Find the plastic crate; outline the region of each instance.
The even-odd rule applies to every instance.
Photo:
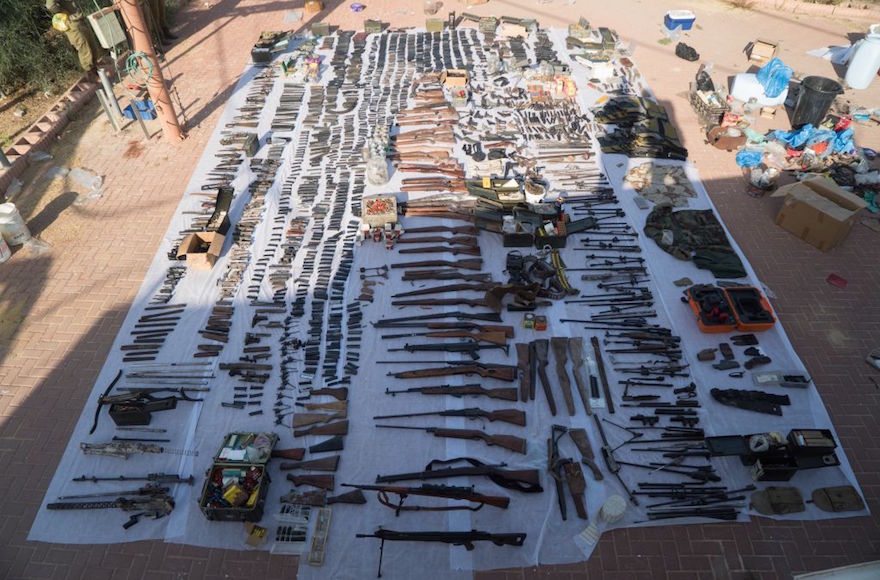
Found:
[[[696,83],[690,82],[689,102],[703,125],[709,128],[720,124],[723,118],[724,114],[730,111],[730,107],[726,102],[722,102],[717,106],[707,103],[696,89]]]
[[[139,116],[142,120],[154,120],[157,116],[154,105],[151,101],[145,100],[140,101],[134,101],[123,109],[123,114],[127,119],[135,120],[134,108],[137,109]]]

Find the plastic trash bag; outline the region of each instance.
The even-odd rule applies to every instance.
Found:
[[[794,131],[789,131],[777,130],[772,133],[773,138],[784,143],[789,147],[795,149],[802,147],[813,135],[816,131],[814,127],[810,124],[805,124],[800,130]]]
[[[775,57],[757,71],[756,78],[764,88],[764,92],[767,97],[773,98],[777,97],[788,88],[789,82],[793,74],[792,69],[786,65],[778,58]]]
[[[762,163],[763,151],[756,149],[743,149],[736,154],[736,162],[739,167],[756,167]]]
[[[853,129],[847,129],[836,134],[832,141],[830,149],[836,153],[853,153],[855,150],[855,146],[853,138]]]

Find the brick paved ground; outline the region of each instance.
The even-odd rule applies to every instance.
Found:
[[[71,184],[40,178],[46,167],[31,168],[25,178],[30,188],[20,197],[25,214],[53,247],[43,255],[18,254],[0,268],[0,460],[0,539],[0,575],[10,578],[294,578],[296,560],[257,553],[210,550],[152,542],[107,546],[47,545],[23,540],[101,365],[159,243],[169,219],[260,30],[286,28],[283,14],[297,4],[275,0],[221,0],[209,8],[197,1],[181,13],[176,31],[183,39],[168,52],[169,78],[173,78],[192,128],[184,145],[175,146],[156,139],[141,146],[136,126],[117,138],[93,104],[71,125],[54,150],[57,163],[84,166],[106,177],[103,198],[72,206]],[[695,9],[699,20],[688,41],[724,74],[745,69],[741,49],[754,37],[784,39],[782,58],[798,71],[834,76],[829,63],[806,56],[804,51],[830,43],[845,44],[846,33],[865,30],[866,24],[799,18],[791,14],[735,10],[713,1],[654,2],[581,0],[563,10],[561,0],[542,6],[528,0],[494,0],[471,11],[482,14],[535,15],[545,26],[562,25],[582,14],[595,24],[612,26],[635,44],[635,58],[656,93],[676,119],[713,200],[762,280],[777,296],[774,304],[794,345],[815,378],[874,516],[823,523],[781,523],[759,520],[747,525],[716,525],[620,530],[605,535],[589,563],[476,574],[481,580],[600,577],[605,578],[772,578],[880,558],[880,452],[875,434],[880,433],[880,393],[868,379],[870,368],[862,361],[866,350],[880,345],[880,269],[876,262],[877,234],[857,225],[844,245],[824,255],[772,225],[779,201],[748,198],[731,156],[705,147],[693,114],[681,96],[697,66],[674,58],[671,47],[658,44],[663,11],[671,7]],[[363,18],[376,18],[402,25],[420,22],[419,3],[376,0],[361,14],[353,16],[345,2],[328,2],[324,17],[334,24],[359,28]],[[880,103],[880,82],[854,97],[858,102]],[[858,130],[859,142],[879,148],[880,131]],[[849,280],[843,291],[823,281],[831,271]]]

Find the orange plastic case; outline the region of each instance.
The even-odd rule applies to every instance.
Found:
[[[724,333],[736,330],[746,332],[756,332],[768,330],[774,326],[776,320],[769,303],[759,289],[749,286],[738,286],[718,287],[711,285],[695,285],[685,291],[686,299],[697,320],[698,326],[703,333]],[[705,311],[702,306],[707,302],[715,304],[714,313]]]

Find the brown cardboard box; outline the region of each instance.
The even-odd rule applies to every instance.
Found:
[[[759,38],[749,44],[746,51],[749,61],[764,64],[776,56],[779,49],[779,41],[771,41]]]
[[[446,69],[441,72],[440,81],[442,83],[447,87],[463,87],[468,84],[469,78],[467,70],[461,69]]]
[[[211,269],[221,254],[225,236],[217,232],[198,232],[186,236],[181,242],[177,252],[177,260],[185,260],[188,266],[197,269]]]
[[[827,251],[839,244],[848,234],[860,210],[867,205],[861,198],[842,189],[833,182],[822,177],[811,179],[779,187],[770,197],[784,197],[784,203],[776,218],[776,224],[821,250]]]

